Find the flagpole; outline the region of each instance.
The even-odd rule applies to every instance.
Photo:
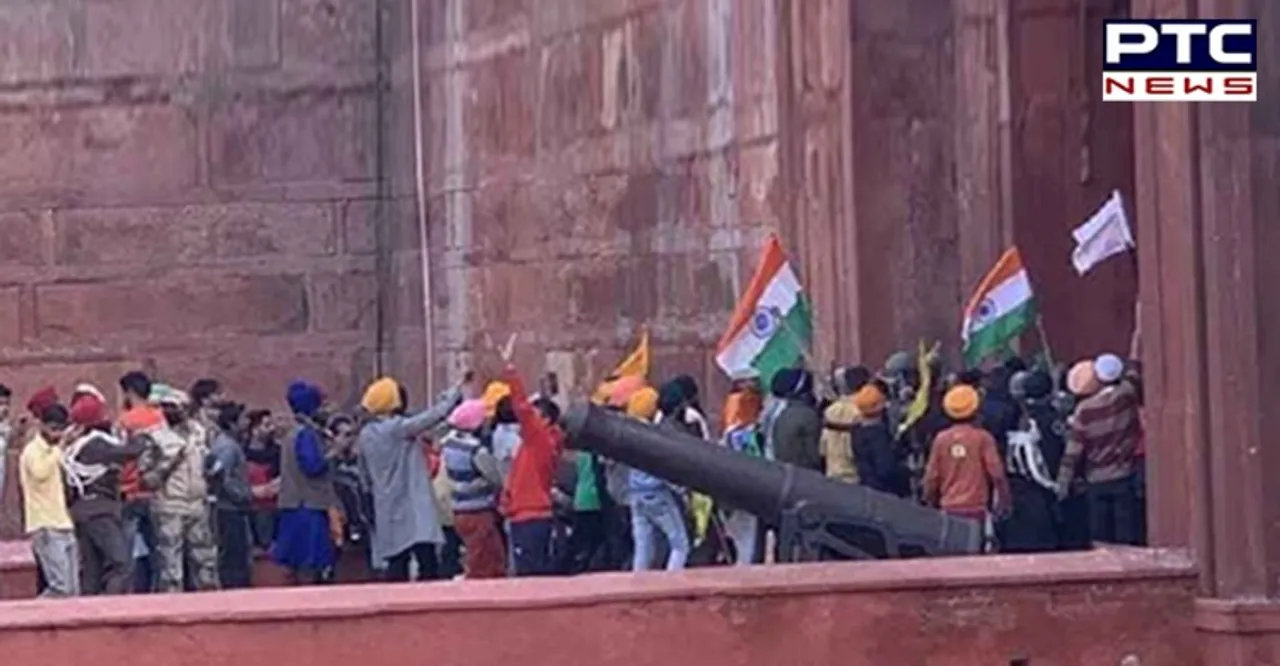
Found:
[[[1054,377],[1055,389],[1057,382],[1057,375],[1056,368],[1041,315],[1037,314],[1036,319],[1036,327],[1041,345],[1043,350],[1050,374]]]

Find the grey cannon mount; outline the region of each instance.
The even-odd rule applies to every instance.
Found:
[[[696,438],[643,423],[593,405],[575,404],[563,416],[569,445],[638,469],[715,498],[720,503],[747,511],[779,529],[780,557],[785,561],[885,558],[972,554],[980,552],[984,533],[978,522],[948,515],[890,495],[829,479],[817,472],[740,454]]]

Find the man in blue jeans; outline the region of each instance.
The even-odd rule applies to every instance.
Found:
[[[679,498],[679,488],[642,470],[631,468],[628,477],[628,495],[631,512],[632,530],[634,544],[633,571],[652,569],[656,548],[655,537],[658,530],[664,534],[669,549],[665,568],[668,572],[685,568],[690,549],[689,537],[686,528],[682,503]],[[630,417],[651,423],[657,410],[658,394],[652,387],[645,387],[631,396],[627,404],[627,413]]]

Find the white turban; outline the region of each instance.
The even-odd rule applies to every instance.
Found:
[[[1094,369],[1098,380],[1104,384],[1108,384],[1113,383],[1119,380],[1123,374],[1125,365],[1122,359],[1115,354],[1105,353],[1098,356],[1094,362]]]

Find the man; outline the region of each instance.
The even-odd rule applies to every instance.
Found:
[[[224,589],[246,588],[251,586],[252,554],[249,513],[253,500],[247,469],[247,461],[241,442],[245,434],[244,404],[221,402],[214,423],[217,431],[213,438],[210,453],[205,463],[206,473],[215,502],[214,524],[219,546],[218,553],[219,580]]]
[[[119,475],[121,466],[136,459],[152,442],[147,434],[139,434],[123,442],[112,435],[105,402],[97,394],[83,393],[74,399],[70,414],[72,423],[79,429],[79,435],[64,451],[63,460],[71,517],[75,526],[76,538],[83,566],[82,579],[82,593],[89,595],[108,594],[112,595],[125,594],[130,588],[132,553],[123,528]],[[154,426],[160,426],[159,416],[155,416]]]
[[[978,391],[970,385],[958,384],[948,391],[943,400],[944,411],[955,424],[936,435],[925,471],[923,494],[925,503],[957,516],[986,522],[990,508],[999,516],[1007,513],[1011,496],[1009,486],[994,438],[976,423],[981,401]],[[993,501],[992,488],[996,493]]]
[[[219,432],[217,422],[220,406],[227,402],[227,398],[219,381],[211,378],[202,378],[195,381],[190,388],[191,409],[193,419],[202,426],[210,440],[208,446],[212,447],[212,442]]]
[[[890,431],[886,413],[888,408],[886,396],[880,382],[870,382],[863,386],[852,398],[853,405],[860,415],[859,423],[854,427],[851,439],[856,481],[862,485],[877,491],[904,497],[910,494],[910,479],[908,470]]]
[[[372,418],[361,428],[357,438],[357,446],[373,493],[375,526],[371,545],[375,562],[388,562],[387,576],[392,581],[407,582],[411,579],[410,562],[417,561],[419,579],[433,579],[439,574],[436,546],[444,542],[443,528],[425,455],[419,437],[442,423],[461,401],[463,393],[461,384],[443,393],[430,408],[415,414],[405,415],[404,393],[396,380],[385,376],[370,384],[362,398],[361,405]]]
[[[1060,487],[1071,480],[1064,475],[1075,468],[1077,460],[1083,459],[1091,536],[1094,541],[1139,545],[1141,538],[1141,519],[1138,513],[1140,504],[1136,491],[1136,476],[1138,472],[1138,447],[1142,432],[1140,415],[1141,403],[1137,376],[1126,374],[1125,362],[1115,355],[1107,353],[1096,358],[1091,367],[1099,389],[1079,402],[1072,417],[1066,450],[1059,476]]]
[[[12,391],[6,386],[0,383],[0,503],[3,499],[6,483],[7,463],[9,447],[15,433],[11,420],[11,409]]]
[[[518,371],[509,362],[502,376],[510,388],[511,404],[520,427],[522,443],[513,460],[510,473],[500,499],[500,508],[509,525],[514,572],[516,576],[545,575],[554,573],[551,545],[554,522],[552,508],[552,488],[559,459],[563,436],[558,427],[547,419],[529,400]]]
[[[822,418],[814,407],[813,381],[811,372],[798,368],[789,368],[776,372],[770,387],[774,402],[766,411],[762,423],[766,445],[766,455],[779,461],[812,470],[822,471],[822,460],[820,450]]]
[[[150,509],[151,493],[143,487],[136,459],[124,463],[120,472],[120,485],[124,503],[123,520],[124,538],[134,564],[132,590],[139,593],[151,592],[156,588],[158,571],[155,560],[155,531]],[[121,397],[121,413],[117,426],[118,432],[124,439],[146,435],[165,426],[161,410],[148,402],[153,388],[149,376],[140,371],[132,371],[122,375],[118,381]]]
[[[47,581],[47,586],[40,594],[41,598],[78,596],[80,590],[79,559],[72,521],[67,509],[61,470],[61,452],[59,448],[68,429],[69,421],[67,410],[62,406],[56,404],[45,409],[41,416],[39,430],[24,448],[20,458],[20,479],[23,495],[26,533],[32,540],[37,562]]]
[[[151,511],[155,523],[157,559],[160,571],[158,589],[162,592],[181,592],[184,588],[184,563],[190,567],[193,581],[198,590],[218,589],[217,552],[208,512],[208,490],[203,463],[208,454],[207,435],[202,427],[189,418],[189,397],[183,392],[161,384],[152,387],[154,400],[163,413],[166,426],[150,434],[155,443],[138,460],[144,487],[153,492]]]
[[[465,550],[465,574],[468,579],[501,578],[507,574],[507,560],[502,532],[502,520],[497,511],[498,496],[503,480],[496,457],[482,442],[479,434],[484,425],[487,407],[482,399],[472,399],[462,403],[451,412],[447,420],[450,429],[441,443],[441,460],[452,487],[451,504],[455,528]]]
[[[870,381],[870,371],[861,365],[847,368],[839,368],[833,375],[836,397],[824,411],[824,417],[820,448],[825,464],[825,472],[829,478],[848,483],[855,483],[859,480],[854,462],[852,433],[861,416],[852,398]]]

